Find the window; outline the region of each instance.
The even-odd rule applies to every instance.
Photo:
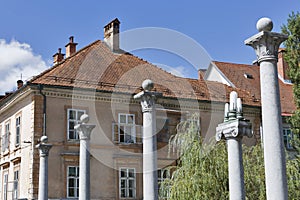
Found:
[[[283,130],[283,134],[284,142],[286,149],[292,149],[292,143],[291,145],[292,137],[292,133],[290,128],[288,128],[284,127]]]
[[[79,136],[77,132],[74,127],[78,124],[79,121],[81,116],[84,114],[85,114],[85,110],[72,109],[68,109],[67,112],[68,126],[67,128],[68,140],[79,140]]]
[[[3,200],[7,200],[8,198],[8,172],[5,172],[3,176]]]
[[[17,171],[14,171],[14,175],[13,186],[13,199],[16,200],[18,199],[19,189],[19,170],[15,170]]]
[[[77,166],[68,166],[67,175],[67,197],[70,198],[75,198],[79,197],[79,167]]]
[[[169,119],[164,117],[157,116],[156,121],[156,125],[157,141],[159,142],[163,142],[168,143],[169,141],[170,136],[169,131]]]
[[[119,137],[119,142],[122,143],[135,143],[136,141],[135,123],[135,115],[133,114],[119,114],[119,125],[118,129]]]
[[[5,125],[5,129],[4,134],[2,137],[2,151],[4,152],[9,149],[9,143],[10,127],[10,123],[6,123]]]
[[[162,182],[168,179],[170,179],[170,170],[166,169],[160,169],[157,171],[158,179],[158,183],[159,195],[161,199],[166,199],[168,198],[170,193],[169,192],[169,187],[166,185],[164,185],[166,189],[167,190],[161,190],[161,188]]]
[[[18,116],[16,119],[16,135],[15,142],[15,146],[19,146],[20,145],[20,141],[21,127],[21,116]]]
[[[120,198],[135,198],[136,194],[136,180],[135,169],[133,168],[121,168],[119,174],[119,190]]]

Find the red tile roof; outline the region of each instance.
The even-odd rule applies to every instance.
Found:
[[[221,62],[214,61],[214,63],[223,74],[237,87],[250,92],[251,96],[259,100],[261,99],[260,90],[260,77],[259,66],[253,65],[237,64],[233,63]],[[279,85],[281,101],[282,113],[285,115],[289,115],[293,113],[296,109],[293,96],[293,86],[294,85],[282,82],[279,78]],[[246,78],[247,74],[253,77],[251,78]]]
[[[235,89],[226,85],[214,82],[178,77],[169,73],[150,63],[128,53],[120,54],[116,54],[111,52],[104,42],[98,40],[82,49],[70,57],[64,60],[31,80],[29,84],[42,84],[52,86],[63,86],[70,87],[87,88],[111,92],[123,92],[132,94],[140,91],[143,80],[150,79],[156,84],[154,90],[162,92],[164,97],[187,98],[209,101],[228,101],[228,94],[233,90],[238,91],[239,96],[243,98],[243,103],[253,106],[259,106],[261,102],[254,101],[249,92],[239,89]]]

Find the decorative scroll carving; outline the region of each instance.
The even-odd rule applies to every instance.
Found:
[[[287,39],[287,35],[271,32],[266,31],[262,31],[255,35],[245,41],[245,44],[253,47],[256,53],[258,62],[260,63],[260,62],[268,60],[272,60],[277,61],[278,57],[278,50],[281,43]]]
[[[41,143],[36,146],[39,150],[40,156],[41,157],[45,157],[49,155],[49,152],[52,146],[52,144],[49,144]]]

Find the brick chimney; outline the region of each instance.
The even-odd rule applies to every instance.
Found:
[[[278,61],[277,63],[278,73],[281,77],[282,79],[286,80],[290,79],[289,78],[287,74],[288,66],[284,59],[284,55],[285,49],[281,48],[280,48],[278,52]]]
[[[198,72],[198,80],[202,80],[203,81],[205,76],[206,70],[207,69],[199,69]]]
[[[69,39],[69,43],[65,46],[66,48],[66,58],[70,57],[71,56],[75,53],[76,53],[76,47],[77,43],[74,43],[74,36],[70,36]]]
[[[17,83],[17,89],[21,89],[19,88],[23,87],[23,81],[22,80],[18,80]]]
[[[104,27],[104,41],[112,51],[118,51],[119,49],[119,35],[120,21],[116,18],[105,26]]]
[[[57,53],[53,55],[53,61],[54,65],[58,64],[60,62],[64,59],[64,55],[66,55],[61,53],[61,48],[59,48]]]

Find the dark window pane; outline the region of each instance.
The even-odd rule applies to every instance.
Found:
[[[74,188],[69,188],[68,192],[69,190],[69,197],[75,197],[75,193]]]
[[[133,115],[129,115],[128,118],[128,124],[133,124],[134,122],[134,116]]]
[[[132,189],[129,189],[129,192],[128,197],[134,197],[134,193]]]
[[[129,169],[129,177],[134,177],[134,170],[133,169]]]
[[[129,180],[129,188],[134,188],[134,180]]]
[[[125,189],[121,189],[121,197],[126,197],[126,190]]]
[[[74,181],[76,180],[72,179],[69,179],[68,183],[69,185],[69,187],[75,187],[75,182]]]
[[[120,115],[119,123],[126,123],[126,115]]]
[[[75,122],[73,121],[69,121],[69,130],[74,130]]]
[[[76,111],[72,110],[69,110],[69,119],[76,119]]]
[[[69,139],[76,139],[76,135],[74,131],[69,131]]]
[[[72,176],[76,176],[76,168],[74,167],[69,167],[69,174],[67,175]]]
[[[126,177],[126,170],[125,169],[121,169],[121,177]]]
[[[126,180],[121,180],[121,188],[125,188],[126,186]]]

